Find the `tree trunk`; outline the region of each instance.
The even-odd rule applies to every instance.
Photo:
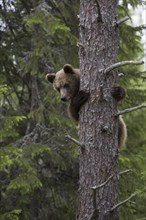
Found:
[[[113,0],[80,0],[80,41],[79,45],[80,49],[80,60],[81,82],[81,90],[86,90],[90,92],[90,99],[80,111],[80,141],[85,147],[81,147],[80,158],[80,203],[79,220],[90,220],[94,219],[103,220],[118,220],[118,213],[115,209],[112,213],[110,210],[114,205],[118,203],[118,194],[117,190],[118,184],[118,119],[113,116],[117,111],[116,103],[110,93],[111,88],[116,84],[117,72],[113,71],[107,74],[104,73],[104,69],[112,64],[116,63],[118,44],[118,34],[116,22],[117,20],[117,1]],[[105,182],[107,179],[107,183],[97,189],[91,189]]]

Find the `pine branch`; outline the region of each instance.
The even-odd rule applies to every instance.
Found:
[[[117,26],[118,26],[123,23],[130,19],[127,15],[126,17],[122,18],[121,19],[117,21]]]
[[[71,141],[77,145],[83,148],[84,148],[84,145],[82,144],[77,140],[73,138],[69,135],[66,135],[65,138]]]
[[[118,77],[123,77],[125,75],[122,73],[118,73]]]
[[[97,219],[99,214],[99,210],[97,208],[96,193],[98,189],[106,185],[113,177],[113,175],[111,175],[106,181],[99,185],[92,187],[91,188],[93,191],[93,207],[94,209],[88,220]]]
[[[111,175],[106,181],[99,185],[92,187],[91,188],[92,190],[96,190],[106,185],[113,177],[113,175]]]
[[[81,47],[84,48],[84,45],[82,43],[78,42],[77,43],[77,47]]]
[[[112,65],[108,67],[104,70],[104,74],[106,74],[113,70],[114,69],[122,66],[129,65],[139,65],[144,64],[144,61],[122,61],[124,62],[119,62]]]
[[[138,26],[134,27],[134,30],[137,31],[141,31],[145,29],[146,29],[146,24],[145,24]]]
[[[98,12],[98,21],[101,22],[102,22],[102,17],[100,7],[98,0],[95,0]]]
[[[116,114],[115,115],[116,117],[120,115],[121,115],[134,111],[142,108],[146,108],[146,104],[144,104],[130,108],[128,108],[122,111],[120,111]]]
[[[112,212],[119,207],[124,204],[130,201],[130,199],[132,199],[136,194],[137,193],[133,194],[129,197],[123,201],[117,204],[111,208],[110,212]]]
[[[118,174],[121,175],[126,174],[133,171],[131,170],[133,169],[129,169],[122,171]]]

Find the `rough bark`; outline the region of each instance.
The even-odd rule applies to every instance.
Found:
[[[89,220],[93,219],[104,220],[113,220],[118,219],[118,211],[110,212],[110,210],[114,205],[118,203],[117,187],[118,185],[118,119],[113,116],[117,111],[116,104],[110,93],[111,88],[116,84],[117,76],[116,70],[104,75],[104,69],[112,64],[116,63],[118,44],[118,37],[116,21],[117,21],[117,1],[113,0],[80,0],[80,44],[79,42],[80,52],[81,89],[84,90],[90,91],[90,99],[80,111],[80,143],[84,144],[85,149],[81,149],[80,156],[80,203],[79,220]],[[91,189],[92,187],[97,186],[105,182],[107,179],[108,181],[96,190]]]

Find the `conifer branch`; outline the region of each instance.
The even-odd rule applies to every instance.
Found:
[[[77,140],[73,138],[69,135],[66,135],[65,137],[66,139],[71,141],[77,145],[83,148],[84,148],[84,145],[82,144]]]
[[[106,74],[113,70],[114,69],[122,66],[129,65],[139,65],[144,64],[144,61],[134,61],[130,60],[132,61],[125,61],[116,63],[108,67],[104,70],[104,74]]]
[[[130,108],[128,108],[122,111],[120,111],[116,114],[115,115],[116,117],[120,115],[121,115],[134,111],[142,108],[146,108],[146,104],[144,104],[142,105],[137,106]]]
[[[80,142],[70,136],[71,135],[66,135],[65,138],[71,141],[77,145],[80,146],[81,145]]]
[[[129,197],[123,201],[117,204],[111,208],[110,212],[112,212],[119,207],[124,204],[130,201],[130,199],[131,199],[137,194],[135,193],[133,194]]]
[[[145,24],[138,26],[134,27],[134,30],[137,31],[141,31],[145,29],[146,29],[146,24]]]
[[[113,175],[111,175],[106,181],[99,185],[91,187],[92,190],[96,190],[106,185],[113,177]]]
[[[102,22],[102,17],[100,7],[98,0],[95,0],[97,6],[98,14],[98,21],[101,22]]]
[[[84,48],[84,45],[82,43],[78,42],[77,43],[77,47],[81,47]]]
[[[133,169],[129,169],[122,171],[118,174],[121,175],[126,174],[133,171],[131,170]]]
[[[97,208],[96,193],[98,189],[106,185],[113,177],[113,175],[111,175],[106,181],[99,185],[91,187],[91,188],[93,191],[93,207],[94,209],[88,220],[90,220],[98,218],[99,212],[99,210]]]
[[[117,21],[117,26],[118,26],[123,23],[130,19],[127,15],[126,17],[124,17]]]
[[[122,73],[118,73],[118,77],[123,77],[125,75]]]

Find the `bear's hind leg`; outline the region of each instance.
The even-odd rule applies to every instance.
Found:
[[[124,121],[120,115],[119,117],[119,121],[118,136],[118,145],[120,149],[125,143],[127,138],[127,130],[126,125]]]

